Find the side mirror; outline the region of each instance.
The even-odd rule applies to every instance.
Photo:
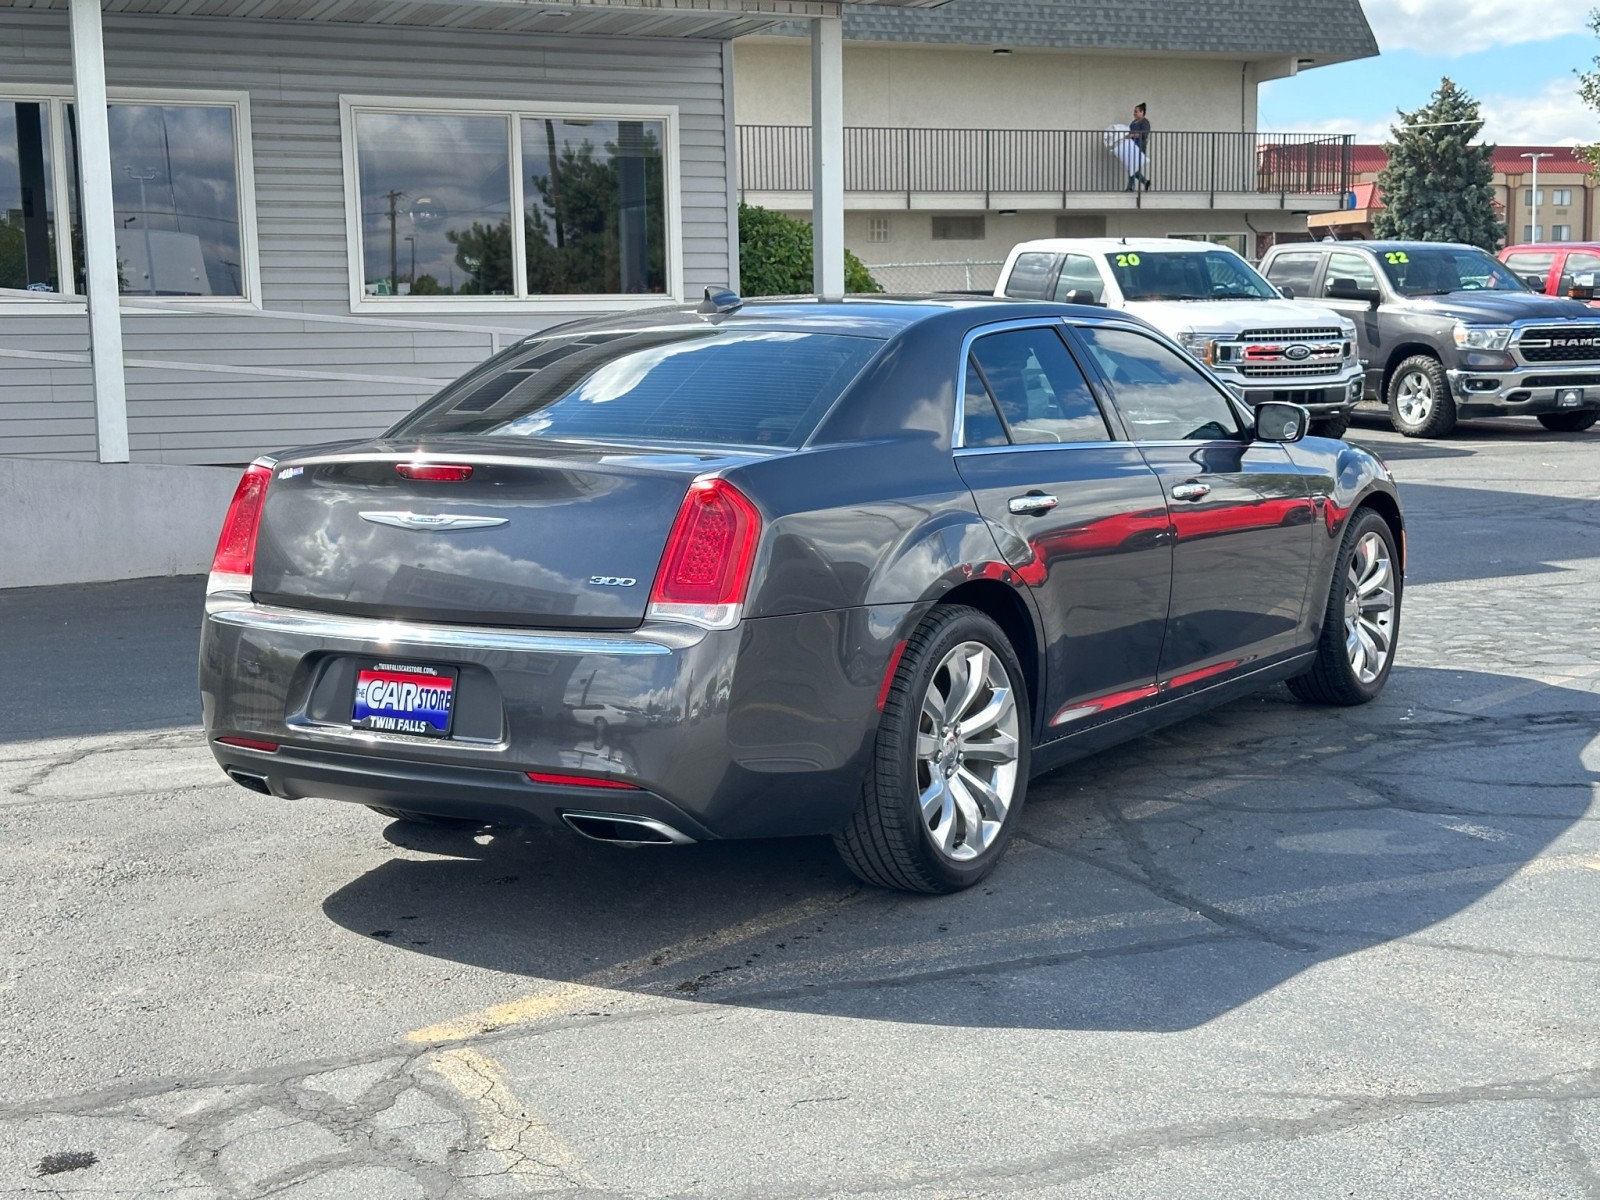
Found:
[[[1300,405],[1287,402],[1266,401],[1255,408],[1255,435],[1258,440],[1280,443],[1294,443],[1303,439],[1309,430],[1311,419],[1309,410]]]
[[[1587,302],[1595,299],[1596,283],[1595,275],[1590,273],[1571,276],[1571,283],[1568,289],[1568,298]],[[1543,291],[1542,282],[1535,290]]]
[[[1293,287],[1287,284],[1282,284],[1277,286],[1277,290],[1281,297],[1288,300],[1296,299]]]
[[[1546,290],[1547,279],[1545,275],[1529,273],[1520,277],[1523,283],[1535,292],[1542,293]]]
[[[1102,306],[1100,301],[1096,299],[1092,292],[1085,289],[1073,289],[1066,294],[1064,303],[1091,306]]]
[[[1327,285],[1325,295],[1330,298],[1365,302],[1375,307],[1382,301],[1381,293],[1375,289],[1359,287],[1354,281],[1346,279],[1333,279]]]

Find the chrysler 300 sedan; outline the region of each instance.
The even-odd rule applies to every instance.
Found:
[[[698,307],[582,322],[529,338],[461,378],[375,440],[316,446],[257,460],[245,473],[226,519],[209,584],[200,663],[205,728],[219,765],[240,785],[277,797],[355,801],[399,820],[564,825],[588,837],[628,844],[830,834],[850,868],[871,883],[932,893],[968,887],[993,869],[1018,823],[1031,775],[1279,680],[1311,704],[1363,704],[1382,689],[1394,659],[1403,583],[1403,521],[1391,477],[1379,459],[1342,441],[1305,438],[1307,412],[1287,403],[1244,409],[1184,351],[1135,318],[1101,309],[970,299],[743,302],[725,293]]]

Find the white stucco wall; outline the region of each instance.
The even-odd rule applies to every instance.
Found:
[[[1133,104],[1147,101],[1155,129],[1229,132],[1255,128],[1257,67],[1238,61],[1027,51],[1000,57],[987,48],[851,44],[845,48],[845,120],[848,125],[907,127],[1100,129],[1114,122],[1130,120]],[[736,109],[740,124],[809,124],[810,62],[806,40],[758,37],[735,42],[734,68]]]

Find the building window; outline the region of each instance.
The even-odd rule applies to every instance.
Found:
[[[1524,225],[1522,242],[1538,242],[1543,241],[1543,225]]]
[[[1545,203],[1545,190],[1541,188],[1538,191],[1536,200],[1533,188],[1525,188],[1523,192],[1523,204],[1530,207],[1536,203],[1542,205]]]
[[[986,223],[984,215],[975,216],[936,216],[932,218],[932,239],[938,241],[981,241],[986,239]]]
[[[1564,242],[1572,240],[1572,228],[1570,224],[1557,224],[1552,226],[1551,240],[1555,242]]]
[[[873,217],[868,219],[868,242],[873,243],[887,243],[890,239],[890,219],[886,217]]]
[[[108,109],[111,179],[120,290],[123,294],[147,297],[257,299],[247,98],[236,94],[131,92],[112,96]],[[0,287],[81,295],[85,290],[85,270],[79,216],[78,136],[75,107],[64,95],[23,100],[0,100]]]
[[[1572,193],[1571,189],[1554,189],[1552,192],[1552,200],[1555,207],[1570,207],[1572,200]]]
[[[674,180],[675,118],[671,112],[539,112],[517,109],[487,112],[469,105],[412,110],[393,103],[346,100],[348,146],[354,184],[354,303],[462,297],[520,302],[559,298],[583,303],[609,299],[676,297],[681,292]]]

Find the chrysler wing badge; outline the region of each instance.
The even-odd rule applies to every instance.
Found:
[[[364,511],[359,513],[361,519],[376,524],[411,530],[426,531],[450,531],[487,528],[508,524],[508,518],[464,515],[434,514],[422,514],[406,511]]]

